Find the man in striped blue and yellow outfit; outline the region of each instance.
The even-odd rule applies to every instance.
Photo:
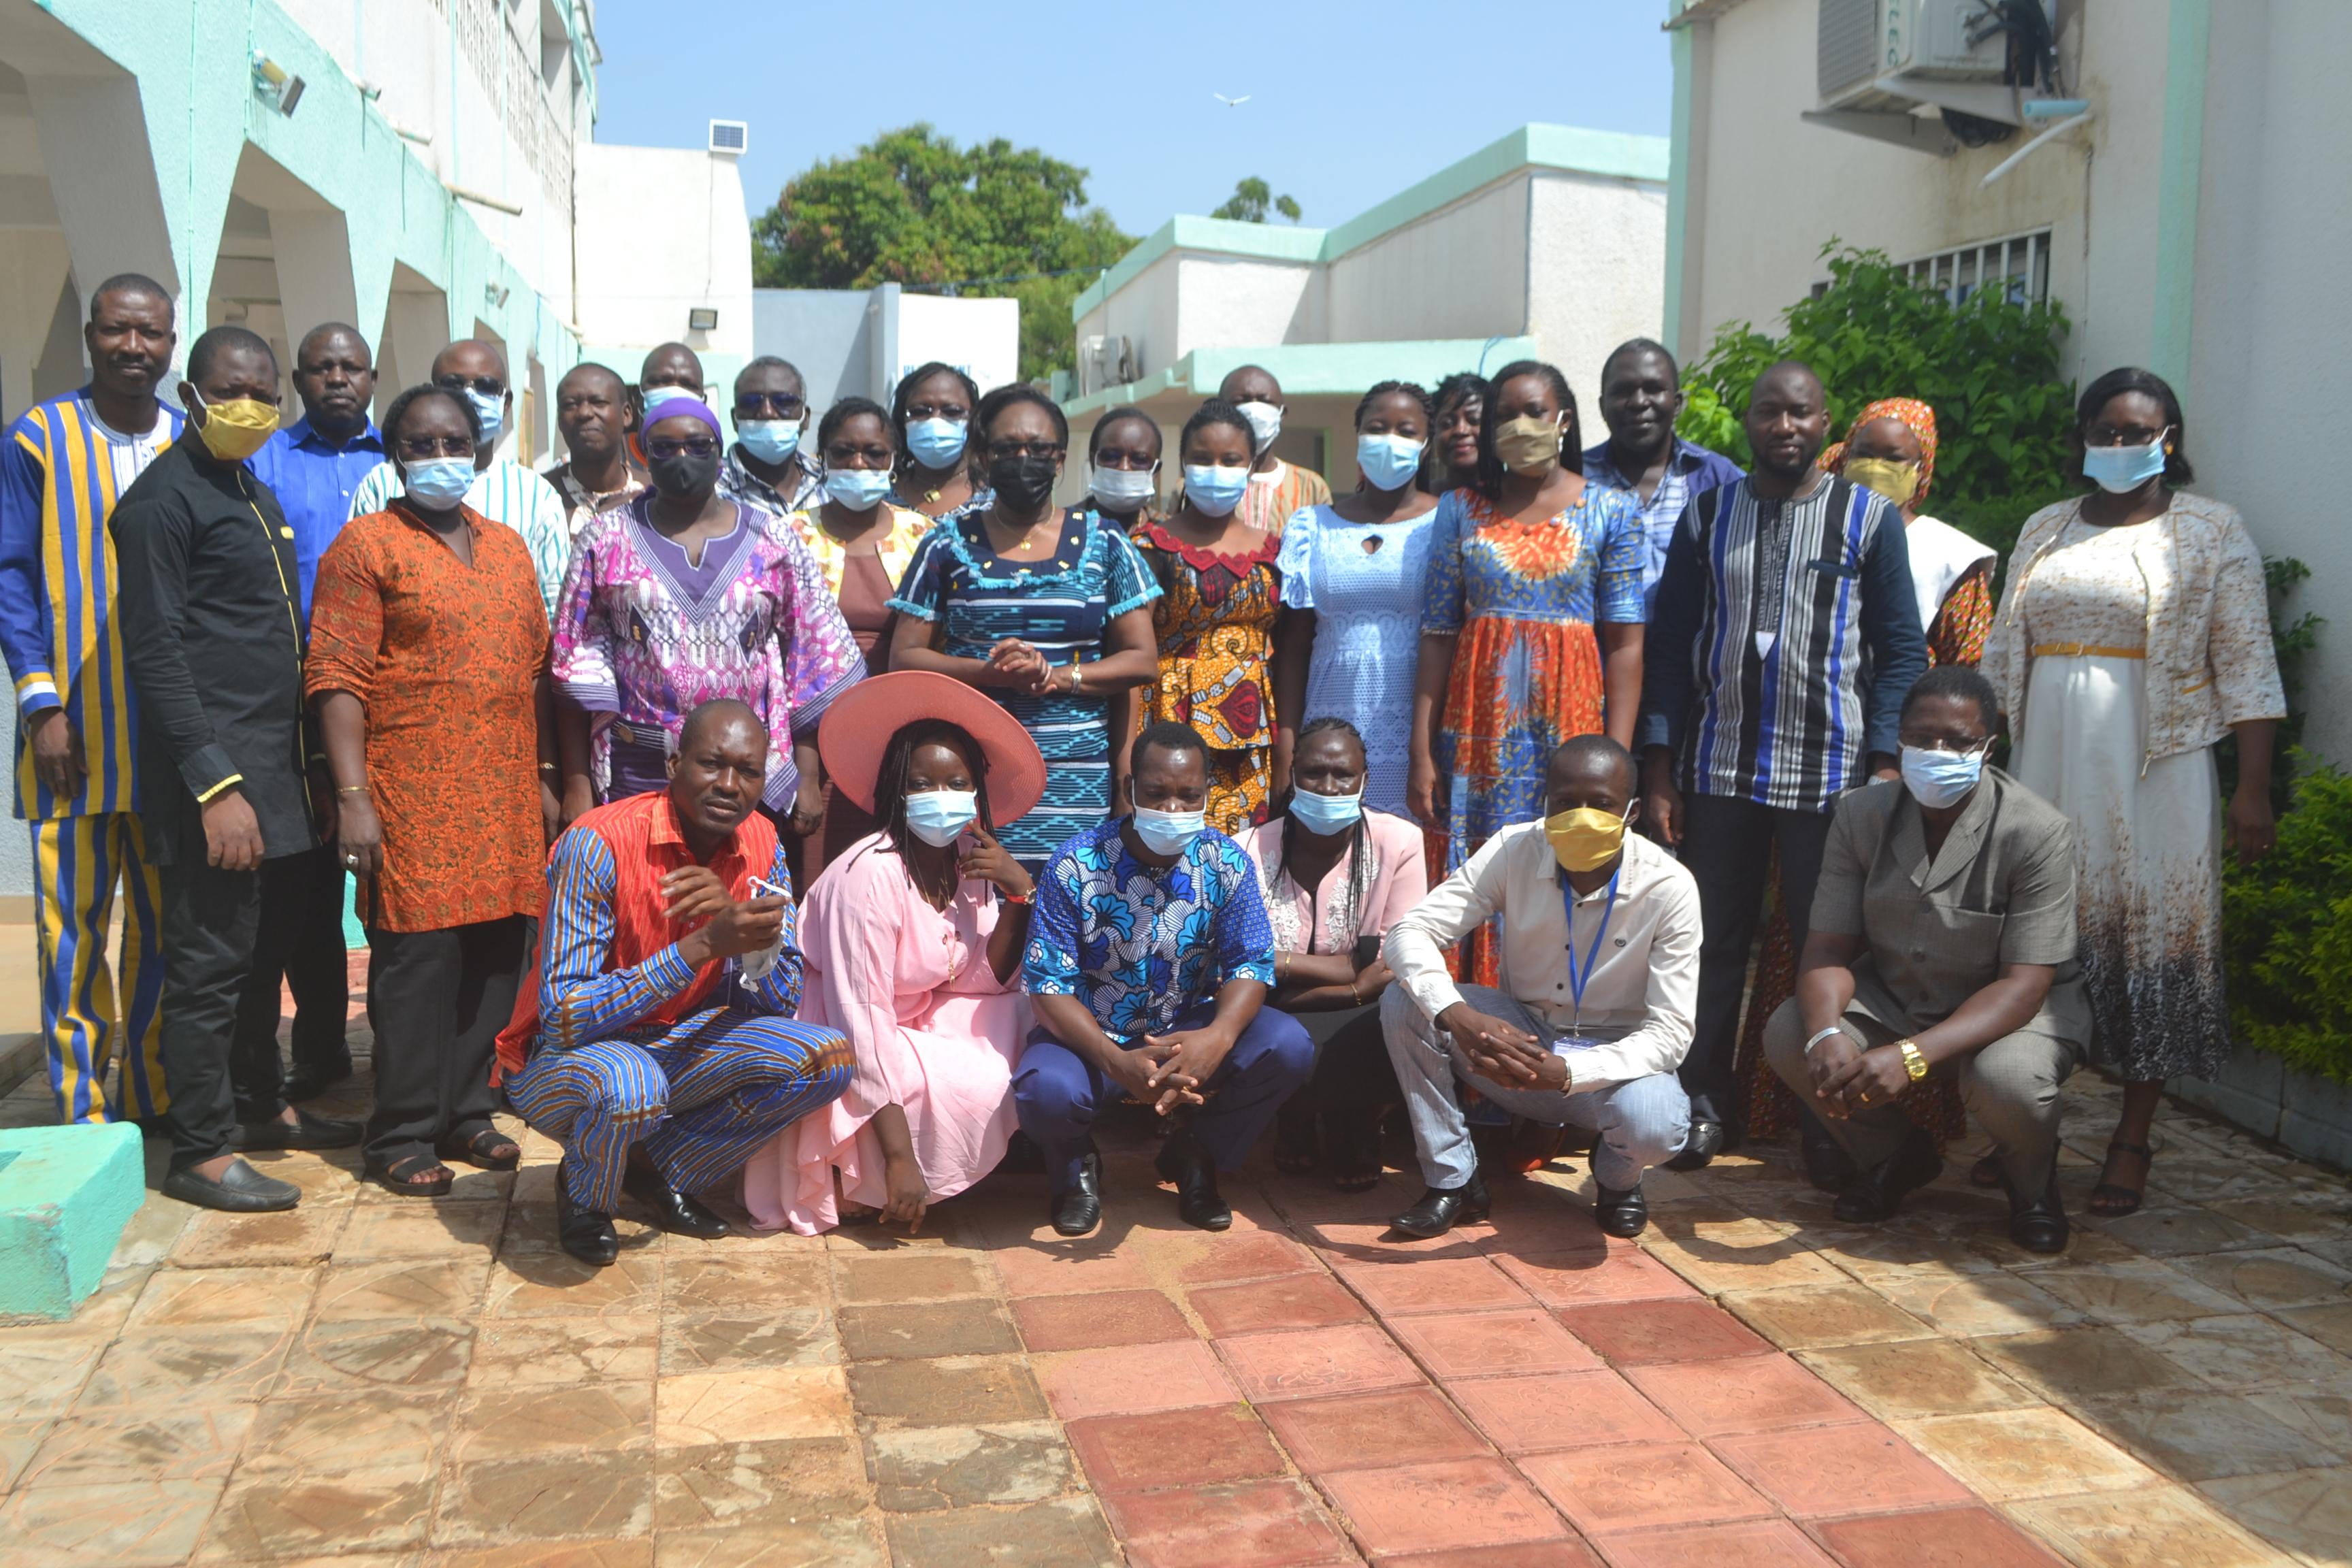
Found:
[[[135,713],[116,612],[117,564],[107,524],[119,497],[180,431],[183,416],[156,397],[174,346],[173,300],[162,284],[127,273],[99,285],[84,332],[92,369],[89,385],[32,407],[0,439],[0,647],[15,681],[20,718],[16,761],[16,814],[32,825],[42,1022],[61,1121],[158,1120],[168,1102],[160,1065],[160,884],[145,852],[133,767]],[[119,976],[107,951],[119,884],[123,894],[124,938]]]

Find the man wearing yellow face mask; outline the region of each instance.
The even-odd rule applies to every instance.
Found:
[[[1559,745],[1547,766],[1543,819],[1504,827],[1387,933],[1382,954],[1399,981],[1381,1000],[1382,1029],[1407,1104],[1428,1191],[1391,1224],[1407,1236],[1429,1237],[1486,1214],[1489,1205],[1456,1087],[1457,1079],[1514,1116],[1598,1132],[1593,1159],[1598,1221],[1606,1233],[1630,1238],[1647,1224],[1641,1173],[1684,1148],[1690,1102],[1675,1075],[1693,1037],[1701,935],[1698,892],[1691,873],[1657,844],[1626,831],[1639,811],[1638,777],[1631,752],[1606,736],[1586,734]],[[1445,970],[1444,952],[1497,914],[1502,917],[1500,988],[1457,984]]]
[[[301,679],[302,643],[296,540],[271,492],[244,465],[278,426],[278,368],[268,343],[247,329],[214,328],[193,344],[181,392],[190,434],[159,457],[124,497],[110,523],[120,563],[124,663],[139,706],[140,807],[161,879],[163,974],[162,1051],[173,1152],[162,1191],[188,1203],[242,1213],[294,1207],[300,1190],[254,1171],[236,1150],[347,1147],[360,1139],[358,1124],[318,1119],[287,1106],[277,1049],[238,1055],[232,1049],[236,1003],[251,971],[281,972],[299,922],[302,854],[319,842],[304,778]]]

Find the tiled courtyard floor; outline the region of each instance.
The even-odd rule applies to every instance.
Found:
[[[2033,1259],[2006,1244],[2000,1199],[1966,1187],[1964,1157],[1893,1226],[1838,1228],[1784,1148],[1749,1149],[1691,1177],[1653,1176],[1655,1226],[1638,1246],[1604,1241],[1582,1208],[1582,1161],[1507,1188],[1493,1219],[1437,1244],[1392,1245],[1378,1222],[1418,1193],[1402,1173],[1366,1197],[1259,1169],[1227,1184],[1241,1217],[1222,1237],[1184,1229],[1151,1181],[1140,1131],[1110,1140],[1108,1217],[1098,1237],[1067,1244],[1045,1228],[1041,1179],[1001,1175],[943,1207],[913,1243],[872,1233],[690,1243],[626,1222],[621,1264],[590,1271],[553,1247],[551,1145],[532,1136],[519,1175],[467,1174],[446,1200],[404,1200],[355,1182],[352,1158],[259,1157],[309,1194],[294,1214],[233,1219],[151,1197],[76,1322],[0,1329],[0,1564],[316,1562],[372,1564],[2311,1564],[2352,1562],[2352,1205],[2343,1184],[2210,1123],[2170,1114],[2147,1210],[2077,1237],[2064,1259]],[[2113,1109],[2097,1079],[2075,1080],[2067,1200],[2078,1215]],[[47,1118],[37,1084],[5,1103],[5,1121]]]

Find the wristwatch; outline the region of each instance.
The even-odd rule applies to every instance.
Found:
[[[1915,1083],[1923,1079],[1928,1075],[1929,1065],[1912,1039],[1906,1038],[1896,1042],[1909,1080]]]

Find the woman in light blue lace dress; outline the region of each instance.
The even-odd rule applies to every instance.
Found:
[[[1412,483],[1433,424],[1429,395],[1415,384],[1390,381],[1368,391],[1357,410],[1359,487],[1338,502],[1300,509],[1284,528],[1279,560],[1285,609],[1276,639],[1276,731],[1273,785],[1277,797],[1287,788],[1291,749],[1298,727],[1310,718],[1343,718],[1361,734],[1366,756],[1365,805],[1404,815],[1412,692],[1435,500]]]

